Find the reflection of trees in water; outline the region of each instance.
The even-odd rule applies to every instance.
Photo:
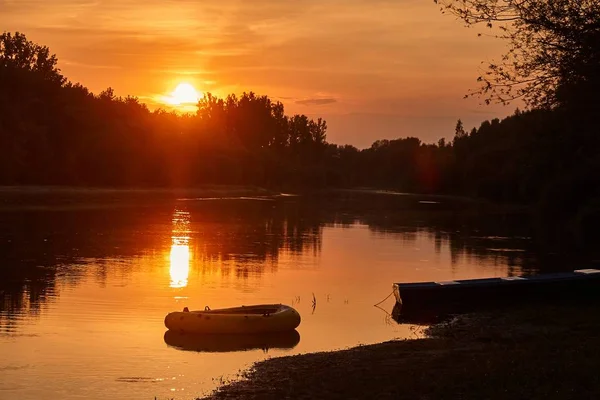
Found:
[[[404,241],[414,241],[421,235],[425,234],[434,244],[435,251],[439,254],[444,246],[448,246],[452,265],[457,264],[460,259],[464,257],[488,263],[508,266],[508,275],[521,271],[527,274],[539,272],[548,272],[573,269],[582,263],[587,262],[587,255],[575,253],[570,251],[552,254],[538,239],[536,232],[529,223],[526,215],[517,213],[509,214],[487,213],[482,210],[440,210],[424,212],[416,211],[408,213],[404,212],[395,218],[382,219],[381,216],[367,216],[364,221],[373,232],[389,235],[397,235]]]
[[[292,204],[269,202],[230,202],[228,203],[198,204],[194,209],[190,209],[194,219],[194,237],[199,246],[197,254],[205,261],[219,260],[224,262],[231,261],[242,264],[254,264],[267,260],[276,261],[281,251],[299,252],[314,251],[320,251],[321,243],[321,224],[318,218],[312,218],[303,214]]]
[[[509,267],[508,273],[521,269],[524,273],[564,271],[580,268],[599,256],[596,249],[575,249],[568,247],[559,248],[545,240],[538,227],[526,213],[505,212],[494,207],[472,202],[434,196],[427,198],[428,203],[422,203],[423,197],[417,196],[385,195],[375,195],[371,193],[343,193],[332,195],[329,200],[316,203],[323,223],[332,223],[343,226],[359,223],[367,225],[373,233],[397,238],[405,242],[414,242],[420,235],[427,234],[434,242],[434,248],[441,252],[443,247],[447,245],[451,256],[451,262],[455,263],[462,257],[505,265]]]
[[[172,250],[173,240],[186,238],[184,245],[189,246],[190,256],[199,264],[206,264],[218,260],[229,268],[233,265],[233,272],[238,279],[248,278],[250,274],[261,274],[268,264],[273,271],[280,252],[320,251],[321,233],[319,222],[294,213],[287,207],[274,207],[273,203],[231,201],[189,203],[188,210],[193,220],[181,235],[174,234],[173,223],[183,230],[181,222],[173,221],[173,209],[172,203],[136,208],[113,208],[31,211],[17,211],[0,214],[0,325],[9,330],[10,320],[25,312],[34,315],[51,299],[59,295],[57,281],[70,286],[76,285],[86,276],[92,274],[101,285],[105,285],[110,269],[116,265],[124,279],[133,268],[131,259],[160,257]],[[155,264],[147,263],[144,268],[154,268]]]
[[[27,280],[14,284],[7,280],[15,278],[2,274],[1,278],[3,282],[0,286],[3,288],[0,291],[0,332],[10,332],[16,324],[18,319],[18,314],[25,309],[30,315],[39,315],[42,307],[48,301],[56,296],[56,290],[55,285],[56,273],[53,269],[31,268]]]
[[[478,262],[491,263],[497,265],[508,266],[508,274],[510,275],[521,270],[527,273],[535,272],[540,266],[537,262],[538,258],[533,247],[529,232],[524,231],[523,222],[513,220],[518,216],[507,216],[472,214],[465,212],[459,215],[452,211],[435,211],[435,214],[416,211],[414,215],[405,215],[404,220],[386,221],[379,223],[372,221],[366,221],[372,231],[382,234],[397,236],[404,242],[414,242],[420,237],[426,236],[434,245],[434,249],[437,254],[441,253],[443,248],[447,247],[450,254],[450,261],[453,266],[457,264],[462,257]]]
[[[32,315],[38,314],[41,307],[53,298],[59,295],[57,281],[66,286],[76,286],[86,274],[89,261],[123,258],[140,254],[140,249],[153,244],[147,237],[132,239],[144,220],[144,215],[121,213],[106,209],[70,211],[17,211],[0,213],[0,323],[4,327],[10,330],[9,318],[16,318],[21,313],[26,312]],[[94,271],[101,283],[106,274],[106,262],[99,261]],[[128,230],[131,226],[134,230],[133,234]]]
[[[43,218],[36,213],[21,215],[12,213],[2,215],[2,228],[0,233],[0,321],[3,329],[10,330],[19,311],[26,310],[33,315],[39,314],[41,308],[46,302],[57,295],[56,280],[60,270],[56,266],[62,262],[62,257],[58,258],[54,256],[54,242],[49,239],[51,233],[43,229]],[[73,275],[71,279],[76,282],[77,277]]]
[[[439,254],[446,245],[449,250],[452,264],[456,264],[460,258],[465,257],[501,265],[507,265],[509,274],[519,270],[533,272],[545,266],[539,264],[539,255],[532,239],[532,232],[523,215],[491,212],[481,206],[460,201],[434,198],[427,203],[421,203],[422,198],[414,196],[359,194],[340,195],[332,204],[336,211],[331,212],[323,211],[323,215],[330,215],[329,222],[341,226],[348,226],[354,223],[366,224],[373,234],[391,237],[407,244],[415,242],[424,235],[434,244],[435,252]]]
[[[185,202],[185,212],[189,212],[190,222],[185,228],[185,235],[174,235],[173,212],[181,209],[182,203],[166,202],[134,208],[79,209],[68,211],[16,211],[0,214],[0,317],[2,327],[11,325],[6,320],[24,312],[37,313],[49,299],[58,296],[57,281],[65,285],[77,285],[85,275],[93,275],[101,285],[106,281],[109,270],[116,268],[124,281],[134,267],[132,259],[162,257],[169,254],[175,236],[189,236],[190,266],[202,274],[205,268],[218,269],[223,276],[232,276],[239,280],[276,271],[278,258],[281,253],[321,252],[323,227],[330,225],[349,227],[356,223],[366,224],[374,234],[390,235],[408,243],[424,233],[432,240],[437,251],[448,245],[453,261],[465,256],[480,258],[532,272],[540,266],[550,270],[559,264],[546,264],[531,240],[517,238],[531,236],[520,216],[490,215],[464,204],[420,204],[416,197],[341,195],[275,201],[207,201]],[[153,262],[142,262],[146,271],[159,267]],[[509,252],[502,249],[524,248],[525,252]]]

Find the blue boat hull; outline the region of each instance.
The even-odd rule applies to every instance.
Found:
[[[401,310],[400,315],[404,321],[427,319],[444,314],[462,312],[489,307],[518,303],[522,304],[533,301],[552,302],[567,302],[571,300],[591,299],[600,297],[600,270],[586,269],[565,273],[543,274],[527,277],[517,277],[493,278],[439,282],[395,283],[393,288],[397,303],[395,311]]]

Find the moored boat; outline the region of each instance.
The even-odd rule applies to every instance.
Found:
[[[165,317],[164,324],[170,330],[181,332],[209,334],[246,334],[291,331],[298,327],[301,321],[300,315],[294,308],[281,304],[268,304],[262,305],[245,306],[212,310],[207,307],[200,311],[188,311],[186,307],[182,312],[171,312]]]
[[[600,269],[582,269],[571,272],[534,275],[526,277],[508,277],[429,282],[405,283],[394,283],[393,290],[397,302],[402,304],[411,303],[420,304],[440,301],[445,302],[483,299],[487,297],[502,295],[532,295],[536,296],[544,294],[557,295],[565,295],[565,291],[575,294],[581,293],[582,289],[591,289],[595,291],[600,289]]]
[[[537,302],[566,304],[571,301],[586,301],[600,298],[600,269],[581,269],[570,272],[541,274],[537,275],[445,281],[435,282],[394,283],[393,290],[397,304],[394,308],[398,317],[405,322],[433,320],[441,315],[467,312],[495,307],[502,307],[513,304],[521,304]]]

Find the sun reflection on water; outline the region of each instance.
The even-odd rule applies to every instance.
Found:
[[[190,215],[188,211],[176,210],[173,216],[173,220],[172,241],[169,258],[170,264],[170,287],[175,288],[182,288],[187,286],[190,266],[191,254],[189,244],[190,237],[189,236],[190,231],[189,227],[190,223]]]

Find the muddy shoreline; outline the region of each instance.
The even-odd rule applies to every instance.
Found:
[[[600,305],[595,303],[583,305],[527,307],[521,309],[464,315],[428,329],[429,339],[395,341],[345,350],[276,358],[257,363],[243,379],[221,387],[208,399],[412,399],[600,399]]]

